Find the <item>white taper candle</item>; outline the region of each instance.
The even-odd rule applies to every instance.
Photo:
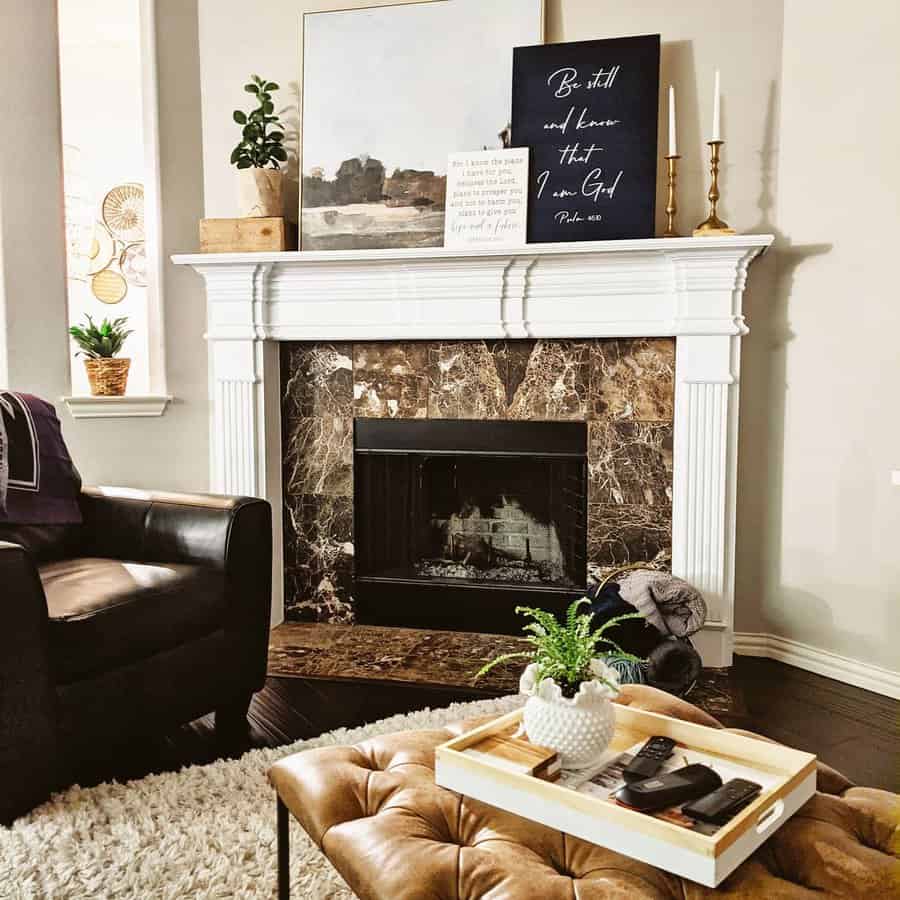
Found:
[[[675,95],[674,88],[670,83],[669,88],[669,94],[668,98],[669,102],[668,111],[669,115],[668,148],[668,156],[677,156],[676,128]]]
[[[711,140],[716,141],[721,140],[720,131],[720,71],[716,70],[715,75],[714,98],[712,135]]]

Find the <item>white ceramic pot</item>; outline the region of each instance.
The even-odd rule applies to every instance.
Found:
[[[529,696],[523,711],[523,722],[528,739],[533,743],[556,750],[559,754],[562,767],[569,769],[584,769],[597,762],[610,743],[615,730],[615,708],[612,700],[618,693],[618,674],[599,660],[595,660],[591,667],[615,687],[610,686],[598,680],[583,681],[576,695],[571,698],[564,697],[559,685],[549,678],[536,682],[536,664],[530,665],[523,674],[520,683],[520,690]]]
[[[282,186],[283,174],[281,169],[252,167],[238,170],[238,187],[239,213],[241,217],[279,217],[283,215],[282,194]]]

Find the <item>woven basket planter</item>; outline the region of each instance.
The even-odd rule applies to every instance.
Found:
[[[90,385],[91,395],[96,396],[121,396],[125,394],[131,359],[127,358],[99,358],[97,359],[85,359],[84,363]]]

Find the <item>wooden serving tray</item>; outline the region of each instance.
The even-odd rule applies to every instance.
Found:
[[[516,725],[521,720],[522,710],[515,711],[436,747],[435,780],[438,785],[580,838],[611,849],[702,884],[714,888],[763,843],[816,792],[816,759],[814,755],[746,736],[678,720],[655,713],[616,705],[616,730],[609,749],[622,752],[654,735],[668,736],[684,747],[768,774],[770,785],[759,797],[710,837],[645,814],[527,775],[504,771],[462,752],[485,737]]]

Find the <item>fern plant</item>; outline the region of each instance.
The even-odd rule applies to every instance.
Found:
[[[274,111],[272,93],[280,88],[278,84],[253,74],[250,82],[244,85],[244,91],[254,94],[259,104],[257,108],[248,113],[236,109],[232,114],[235,122],[242,127],[242,139],[232,152],[230,162],[236,165],[238,169],[254,168],[264,168],[268,165],[278,169],[279,163],[287,160],[287,154],[282,144],[284,137],[284,129]]]
[[[522,629],[528,633],[526,638],[532,645],[532,649],[498,656],[479,670],[475,677],[476,681],[499,664],[514,659],[525,659],[537,664],[536,684],[549,677],[561,687],[564,696],[570,697],[576,694],[581,683],[590,680],[598,680],[614,689],[618,686],[591,672],[591,661],[614,654],[619,659],[641,662],[640,658],[626,652],[614,641],[606,636],[606,632],[624,620],[643,617],[639,612],[626,614],[612,618],[596,629],[592,628],[593,613],[589,612],[580,613],[579,609],[585,604],[590,605],[590,599],[583,597],[569,605],[564,622],[560,622],[554,614],[544,610],[528,607],[517,607],[516,612],[533,619]]]
[[[117,318],[111,321],[105,318],[98,328],[89,313],[86,317],[87,323],[82,326],[73,326],[69,329],[69,333],[80,349],[75,356],[83,356],[90,359],[113,358],[120,352],[126,339],[133,331],[126,328],[128,317]]]

